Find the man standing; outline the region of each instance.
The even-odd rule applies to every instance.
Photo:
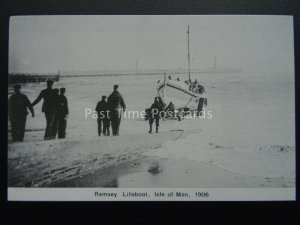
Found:
[[[41,99],[43,99],[42,112],[46,113],[45,114],[46,119],[46,123],[47,123],[45,131],[44,140],[50,140],[53,136],[52,132],[53,130],[53,126],[55,118],[55,107],[51,104],[55,101],[52,100],[55,98],[52,87],[53,86],[53,82],[52,80],[48,80],[47,83],[47,88],[41,91],[39,95],[36,100],[32,103],[32,107],[33,106],[40,102]]]
[[[159,97],[155,97],[154,102],[151,106],[150,109],[149,125],[150,127],[149,133],[152,133],[152,126],[155,120],[156,129],[156,133],[158,133],[159,124],[159,120],[161,115],[161,113],[163,110],[163,105],[160,101]]]
[[[98,102],[95,111],[97,112],[98,118],[97,116],[98,130],[98,135],[101,136],[102,131],[104,135],[108,135],[109,137],[110,133],[109,128],[109,124],[110,120],[108,103],[106,101],[106,96],[102,96],[102,100]],[[103,124],[103,128],[102,130],[102,126]]]
[[[53,88],[53,98],[51,100],[51,105],[54,111],[53,119],[54,120],[50,122],[52,125],[52,127],[50,139],[55,139],[58,132],[59,113],[60,109],[59,94],[59,89],[55,88],[54,90]]]
[[[197,111],[197,113],[198,117],[199,115],[202,116],[203,112],[204,105],[208,106],[207,105],[207,98],[204,98],[203,97],[199,98],[198,106]],[[203,86],[199,84],[198,83],[197,89],[199,94],[201,94],[205,93],[205,90]]]
[[[108,98],[108,105],[109,103],[111,121],[112,129],[113,136],[118,136],[119,134],[119,128],[121,120],[121,114],[122,108],[124,112],[126,108],[126,106],[122,96],[118,91],[118,85],[115,85],[113,86],[114,90]]]
[[[173,118],[174,118],[175,114],[175,107],[173,103],[171,101],[168,106],[167,106],[165,110],[167,114],[168,117]]]
[[[60,88],[60,94],[58,98],[59,105],[58,108],[57,116],[58,122],[58,138],[65,138],[66,134],[67,118],[68,114],[69,116],[68,102],[66,96],[64,95],[66,89],[64,88]]]
[[[23,141],[24,137],[26,121],[26,118],[28,113],[27,109],[28,107],[32,115],[33,118],[34,116],[34,111],[29,100],[27,96],[21,93],[21,85],[15,85],[14,88],[15,94],[14,94],[10,97],[8,101],[9,119],[11,123],[11,127],[12,137],[13,142],[19,141]]]

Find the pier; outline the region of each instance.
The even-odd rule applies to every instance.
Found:
[[[9,74],[9,83],[26,83],[41,82],[45,82],[48,80],[59,81],[59,77],[60,77],[59,73],[55,74],[48,74],[50,73],[45,74],[39,73],[41,74],[18,73],[14,73],[16,74]]]

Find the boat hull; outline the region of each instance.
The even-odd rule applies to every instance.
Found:
[[[162,101],[167,105],[171,102],[174,104],[176,109],[180,109],[187,108],[192,110],[196,110],[198,107],[199,99],[205,97],[201,94],[198,94],[194,93],[188,89],[188,87],[185,83],[179,82],[173,82],[169,81],[159,84],[158,83],[157,90],[158,96],[161,97]]]

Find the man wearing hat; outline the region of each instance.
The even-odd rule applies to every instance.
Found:
[[[98,118],[97,116],[98,130],[98,134],[100,137],[102,132],[104,133],[102,134],[109,136],[110,134],[109,128],[110,126],[110,119],[108,103],[106,101],[106,96],[102,96],[102,100],[98,102],[95,111],[97,112]],[[103,126],[103,131],[102,128],[102,124]]]
[[[121,120],[121,114],[122,108],[124,112],[126,108],[126,106],[124,100],[121,94],[119,93],[118,88],[119,87],[118,85],[114,85],[114,90],[108,98],[108,101],[110,109],[111,120],[112,130],[113,136],[118,136],[119,134],[119,128]]]
[[[26,118],[28,113],[27,108],[29,109],[32,115],[33,118],[34,116],[34,111],[29,100],[27,96],[21,93],[21,85],[15,85],[14,88],[15,94],[14,94],[9,98],[8,103],[9,119],[11,123],[11,127],[12,137],[13,142],[19,141],[23,141],[24,137],[26,121]]]
[[[59,106],[57,114],[58,124],[58,138],[65,138],[66,134],[67,118],[67,117],[69,114],[68,103],[67,99],[65,95],[65,88],[60,88],[60,94],[58,97]]]
[[[59,114],[60,109],[59,94],[59,89],[54,87],[53,92],[54,95],[51,101],[52,108],[54,109],[54,116],[52,117],[53,121],[50,122],[52,127],[50,139],[55,139],[58,132],[58,128]]]
[[[42,112],[46,113],[45,114],[46,120],[47,125],[46,126],[44,138],[46,140],[50,140],[53,136],[52,132],[53,130],[53,123],[55,120],[55,106],[53,106],[53,99],[55,98],[52,87],[53,86],[53,82],[52,80],[48,80],[47,83],[47,88],[41,91],[39,95],[36,100],[32,103],[32,107],[33,106],[39,103],[41,99],[43,99]]]

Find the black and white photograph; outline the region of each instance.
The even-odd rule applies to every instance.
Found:
[[[131,201],[135,200],[152,201],[252,200],[295,200],[296,172],[295,160],[295,81],[293,17],[284,15],[110,15],[87,16],[56,15],[52,16],[12,16],[9,23],[8,126],[7,168],[8,172],[8,200],[52,200]]]

